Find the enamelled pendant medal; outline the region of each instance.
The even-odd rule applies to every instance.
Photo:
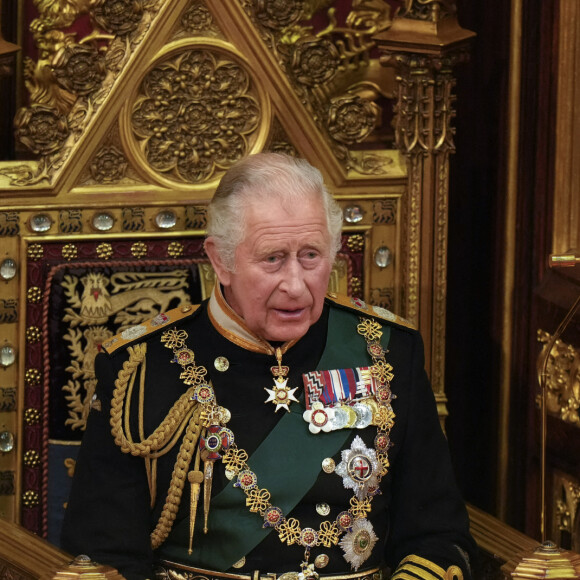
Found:
[[[297,388],[290,388],[287,384],[288,380],[287,376],[289,372],[289,366],[282,366],[282,351],[280,347],[275,348],[275,354],[278,364],[270,369],[274,379],[274,385],[272,389],[265,388],[269,396],[265,403],[271,402],[276,405],[275,413],[281,408],[289,412],[289,405],[293,402],[300,402],[294,395]]]

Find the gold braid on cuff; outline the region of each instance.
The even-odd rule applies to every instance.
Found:
[[[460,567],[453,565],[446,570],[427,559],[412,555],[402,560],[397,569],[392,576],[390,580],[415,580],[419,579],[426,580],[463,580],[463,573]]]

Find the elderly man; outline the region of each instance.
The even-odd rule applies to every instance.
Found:
[[[97,397],[89,415],[64,524],[63,548],[117,568],[127,578],[205,578],[310,580],[322,576],[330,578],[468,578],[474,546],[468,530],[466,510],[455,485],[446,443],[440,428],[434,400],[424,369],[420,335],[388,312],[351,299],[327,294],[330,271],[339,246],[342,220],[340,209],[326,190],[319,172],[304,161],[277,154],[259,154],[245,159],[225,174],[210,205],[206,251],[219,280],[210,299],[197,307],[187,306],[162,314],[109,340],[96,360]]]

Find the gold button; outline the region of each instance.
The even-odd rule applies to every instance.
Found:
[[[328,503],[318,503],[316,506],[316,512],[320,515],[324,517],[330,514],[330,507]]]
[[[191,305],[187,305],[182,307],[181,310],[183,313],[187,313],[187,312],[191,311],[192,307]]]
[[[322,462],[322,468],[325,473],[332,473],[335,469],[335,461],[331,458],[325,458]]]
[[[218,356],[214,361],[214,365],[217,370],[221,372],[225,372],[229,367],[229,362],[227,358],[223,356]]]

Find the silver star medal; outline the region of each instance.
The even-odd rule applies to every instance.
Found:
[[[265,402],[266,403],[271,402],[276,405],[275,413],[281,408],[282,408],[289,412],[290,411],[289,406],[291,402],[299,402],[294,394],[298,387],[291,389],[287,386],[287,378],[278,377],[274,379],[274,385],[272,389],[264,388],[270,396]]]
[[[356,572],[362,563],[368,559],[378,539],[370,522],[363,518],[355,520],[351,530],[342,538],[339,544],[344,553],[344,558],[352,567]]]
[[[343,484],[346,489],[352,489],[359,500],[363,500],[368,494],[373,495],[378,490],[380,470],[375,450],[366,447],[361,437],[357,435],[353,440],[350,449],[343,450],[341,453],[342,460],[334,472],[343,478]]]

